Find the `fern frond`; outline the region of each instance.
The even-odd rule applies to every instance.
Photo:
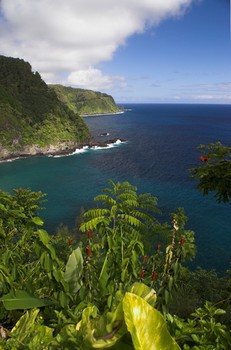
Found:
[[[81,230],[79,231],[86,232],[90,229],[91,230],[95,230],[99,227],[97,226],[105,226],[103,227],[109,226],[110,222],[109,218],[102,216],[101,217],[97,217],[90,220],[81,224],[80,229]]]
[[[115,200],[111,197],[107,195],[102,194],[97,196],[93,199],[96,201],[100,201],[107,205],[112,205],[116,204],[116,200]]]
[[[131,215],[125,214],[119,214],[118,216],[122,219],[127,221],[130,225],[136,227],[140,227],[142,226],[142,222],[138,219]]]
[[[83,219],[88,219],[106,216],[109,215],[110,215],[110,211],[107,209],[95,208],[97,209],[90,209],[86,212],[85,212],[83,216],[85,218]]]

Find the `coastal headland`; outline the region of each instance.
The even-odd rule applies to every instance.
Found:
[[[123,112],[115,103],[113,97],[104,93],[81,89],[77,89],[60,85],[47,85],[42,79],[38,72],[33,72],[30,64],[19,58],[0,56],[0,161],[10,160],[15,158],[48,155],[65,155],[83,147],[106,147],[110,143],[114,143],[117,139],[100,142],[93,140],[91,133],[81,115],[96,115],[115,114]]]

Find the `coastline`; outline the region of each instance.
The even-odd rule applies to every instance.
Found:
[[[115,138],[113,139],[107,140],[100,142],[101,141],[91,140],[88,143],[76,145],[74,147],[47,152],[30,153],[12,154],[5,158],[0,158],[0,164],[2,163],[14,161],[20,159],[22,159],[34,157],[39,157],[44,156],[58,158],[58,157],[69,156],[81,153],[83,153],[87,150],[95,150],[111,148],[120,144],[123,143],[127,142],[127,140],[119,138]]]
[[[117,115],[122,114],[126,111],[124,110],[120,110],[117,112],[113,112],[109,113],[111,112],[107,113],[108,112],[103,113],[85,114],[80,114],[81,117],[89,117],[98,116],[113,115]]]
[[[74,142],[64,142],[59,145],[53,145],[51,144],[45,147],[40,147],[36,145],[30,145],[26,146],[24,150],[18,151],[13,151],[11,154],[7,149],[3,150],[3,156],[0,156],[0,163],[15,161],[15,160],[28,158],[33,157],[42,157],[40,156],[57,157],[68,156],[84,152],[88,149],[89,150],[94,150],[98,149],[111,148],[115,145],[119,143],[123,143],[127,141],[120,138],[116,138],[103,141],[98,141],[91,139],[88,142],[79,144]],[[121,109],[116,112],[106,113],[108,112],[87,114],[79,115],[82,117],[107,116],[105,115],[119,115],[125,113],[125,109]],[[109,136],[109,133],[105,134],[100,136]]]

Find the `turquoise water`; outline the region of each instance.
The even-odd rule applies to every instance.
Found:
[[[0,187],[4,190],[10,191],[14,188],[23,187],[42,191],[47,194],[48,201],[45,205],[47,210],[40,213],[46,220],[46,228],[52,233],[61,222],[72,227],[81,207],[88,208],[93,205],[93,199],[107,184],[109,178],[115,181],[128,181],[137,186],[140,192],[149,192],[158,197],[159,205],[165,218],[178,207],[184,207],[189,220],[186,228],[194,230],[198,249],[194,265],[198,265],[208,268],[215,268],[221,271],[230,268],[231,231],[230,204],[218,204],[209,197],[203,197],[196,189],[196,183],[190,179],[188,169],[194,167],[199,161],[199,152],[196,147],[201,143],[214,142],[218,140],[224,143],[230,142],[231,128],[231,106],[219,105],[177,105],[136,104],[124,106],[127,110],[122,114],[106,116],[86,117],[85,120],[95,138],[102,140],[120,137],[128,141],[113,148],[97,150],[89,150],[83,153],[61,158],[42,157],[23,159],[0,164]],[[103,132],[107,132],[111,135],[107,137],[98,136]]]

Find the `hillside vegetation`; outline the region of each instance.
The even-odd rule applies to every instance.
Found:
[[[89,131],[82,118],[71,110],[57,98],[57,96],[53,90],[49,88],[41,78],[38,72],[33,73],[30,64],[21,59],[2,56],[0,56],[0,159],[6,158],[12,156],[26,154],[31,154],[55,152],[61,150],[71,148],[80,143],[86,142],[90,136]]]
[[[105,93],[98,92],[90,90],[61,86],[63,85],[49,85],[56,93],[59,99],[69,107],[73,111],[82,115],[90,114],[113,113],[119,112],[119,109],[114,100],[113,97]]]

